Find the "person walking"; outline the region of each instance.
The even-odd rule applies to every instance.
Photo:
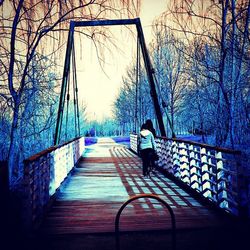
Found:
[[[150,164],[153,164],[153,155],[154,151],[156,148],[156,146],[153,134],[151,133],[146,124],[143,124],[139,135],[139,147],[142,160],[143,164],[143,175],[146,176],[150,176],[149,169]]]
[[[155,170],[156,166],[156,161],[160,160],[159,159],[158,155],[157,154],[156,150],[154,150],[152,158],[153,158],[152,163],[151,165],[150,163],[150,167],[149,172],[153,172]],[[154,138],[156,138],[156,131],[153,125],[153,123],[151,119],[147,119],[145,123],[149,131],[153,134]]]

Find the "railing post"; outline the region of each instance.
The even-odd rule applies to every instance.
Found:
[[[224,168],[223,163],[223,161],[222,152],[218,151],[220,152],[216,152],[216,160],[217,178],[217,192],[216,196],[217,204],[222,208],[228,208],[228,202],[226,201],[227,197],[226,186],[226,178],[225,173],[223,169]]]
[[[209,197],[212,198],[211,185],[210,180],[210,176],[208,164],[207,160],[206,149],[205,147],[201,147],[200,149],[201,165],[201,172],[202,178],[201,176],[202,182],[202,192],[205,197]]]
[[[196,160],[196,154],[194,146],[195,145],[189,144],[189,153],[190,165],[189,163],[190,171],[190,184],[192,188],[197,190],[200,191],[201,191],[200,178],[200,170],[198,164],[198,162]]]
[[[188,159],[188,149],[186,144],[184,143],[180,143],[179,146],[180,161],[180,165],[181,179],[186,183],[189,185],[190,185],[190,169]]]
[[[172,141],[172,150],[173,166],[173,173],[175,177],[180,178],[181,175],[180,170],[180,164],[179,147],[178,142],[174,141]]]
[[[243,158],[242,160],[241,154],[237,154],[239,155],[235,155],[235,159],[237,166],[237,192],[238,196],[237,199],[239,206],[238,208],[239,212],[239,216],[242,218],[250,218],[250,170],[247,169],[242,163]]]
[[[167,164],[166,168],[168,172],[174,175],[173,161],[172,152],[172,146],[173,142],[172,140],[168,140],[166,143],[163,139],[162,142],[162,144],[165,145],[166,153],[165,151],[166,155],[166,166]]]

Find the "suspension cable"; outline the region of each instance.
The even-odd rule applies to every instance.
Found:
[[[138,94],[139,108],[139,112],[138,123],[140,123],[141,125],[142,121],[142,111],[141,94],[141,85],[142,87],[141,80],[141,50],[139,37],[137,35],[138,41],[138,59],[139,57],[138,66]]]
[[[74,55],[75,67],[75,85],[76,97],[77,113],[78,129],[78,136],[82,135],[81,134],[80,125],[80,118],[79,109],[79,105],[78,90],[78,86],[76,74],[76,60]],[[75,49],[73,50],[75,51]],[[74,53],[75,56],[75,52]]]
[[[139,78],[140,62],[140,49],[139,38],[137,34],[137,48],[136,65],[136,88],[135,105],[135,133],[137,133],[138,123],[138,84],[140,79]]]
[[[70,93],[70,69],[68,72],[67,92],[67,101],[66,114],[66,118],[65,133],[65,141],[67,141],[68,137],[67,139],[68,129],[68,123],[69,109]]]
[[[72,51],[72,63],[73,79],[73,88],[74,104],[74,114],[75,130],[75,137],[77,137],[77,116],[76,112],[77,114],[76,107],[76,99],[75,84],[75,57],[74,59],[75,54],[74,51],[75,53],[74,48],[74,40],[73,38]]]
[[[73,44],[72,48],[73,52],[72,58],[73,62],[73,80],[74,98],[74,104],[75,122],[75,137],[80,136],[80,129],[79,112],[78,94],[77,76],[76,73],[76,65],[75,48],[75,44],[73,39]]]

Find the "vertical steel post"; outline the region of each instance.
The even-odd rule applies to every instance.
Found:
[[[151,95],[152,97],[155,110],[157,119],[158,121],[160,131],[162,136],[166,137],[166,134],[164,124],[160,107],[158,100],[157,95],[154,78],[153,77],[153,71],[148,53],[147,48],[146,50],[146,45],[142,28],[141,23],[139,18],[137,19],[136,20],[136,26],[140,43],[144,60],[145,66],[147,73],[151,91]]]
[[[54,145],[60,144],[59,143],[61,130],[62,124],[63,114],[65,99],[66,92],[68,81],[68,75],[70,68],[70,60],[72,47],[73,41],[74,30],[74,26],[75,26],[73,21],[71,21],[70,24],[70,29],[68,35],[67,47],[66,51],[64,67],[63,76],[62,81],[60,98],[58,111],[56,127],[55,135],[54,140]]]
[[[137,34],[137,48],[136,65],[136,85],[135,102],[135,128],[134,132],[137,133],[138,133],[138,88],[139,80],[140,80],[139,76],[140,72],[139,74],[140,68],[139,66],[140,62],[140,56],[139,39]]]

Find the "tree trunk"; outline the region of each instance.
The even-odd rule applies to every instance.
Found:
[[[172,91],[171,96],[171,108],[170,106],[171,112],[171,120],[172,134],[172,138],[175,138],[176,137],[175,132],[175,127],[174,112],[174,94]]]
[[[200,127],[202,138],[202,142],[205,143],[204,130],[204,117],[201,105],[201,100],[200,96],[199,89],[197,81],[197,80],[196,78],[197,93],[196,91],[197,96],[197,100],[199,115],[199,119]]]
[[[14,187],[17,180],[19,176],[19,172],[17,158],[17,152],[16,147],[17,147],[18,127],[18,121],[19,105],[16,104],[14,108],[12,125],[11,129],[10,138],[10,144],[8,156],[8,171],[9,187],[10,191]]]
[[[232,14],[232,28],[231,49],[231,55],[232,61],[231,66],[232,64],[231,73],[231,88],[230,90],[231,94],[229,112],[229,135],[231,147],[234,149],[234,142],[235,134],[234,136],[235,122],[235,103],[236,93],[235,89],[237,88],[236,84],[237,85],[235,77],[236,72],[235,71],[235,51],[236,27],[235,8],[235,1],[233,0],[231,0]]]
[[[223,145],[226,142],[228,133],[228,128],[227,123],[228,125],[231,110],[230,107],[230,102],[228,98],[226,89],[225,88],[225,80],[224,75],[225,71],[226,53],[226,26],[227,14],[229,6],[229,0],[226,0],[224,4],[224,2],[222,2],[222,18],[221,37],[220,46],[221,44],[220,53],[220,61],[219,70],[220,68],[219,77],[219,82],[220,90],[218,96],[217,122],[219,131],[217,129],[216,140],[216,144],[219,146]]]
[[[18,116],[19,112],[20,96],[15,90],[14,88],[13,79],[14,70],[15,56],[16,34],[18,22],[21,11],[24,1],[25,0],[20,0],[16,9],[16,11],[12,26],[11,36],[10,53],[9,71],[8,74],[8,82],[9,90],[14,102],[13,117],[10,136],[10,145],[8,155],[8,169],[9,187],[10,191],[13,188],[18,177],[18,164],[16,164],[17,157],[16,156],[16,140],[18,136]]]

